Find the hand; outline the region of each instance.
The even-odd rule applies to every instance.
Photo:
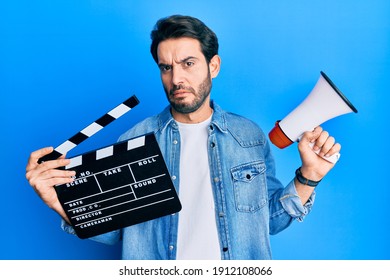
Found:
[[[58,159],[45,162],[38,164],[38,159],[52,152],[54,148],[50,147],[47,147],[31,153],[26,168],[26,177],[29,183],[40,197],[47,205],[58,213],[68,222],[69,222],[65,213],[58,199],[54,186],[58,184],[64,184],[72,182],[75,179],[71,178],[76,175],[74,171],[57,170],[57,168],[66,166],[70,163],[70,159],[65,159],[64,156]]]
[[[304,133],[298,145],[298,150],[299,150],[302,163],[301,171],[303,176],[311,180],[316,181],[320,180],[333,168],[334,164],[329,162],[320,156],[330,156],[341,151],[341,146],[339,143],[335,143],[334,137],[329,136],[329,133],[318,126],[312,132],[308,132]],[[313,148],[309,147],[309,142],[314,144]],[[319,156],[313,151],[319,152]]]

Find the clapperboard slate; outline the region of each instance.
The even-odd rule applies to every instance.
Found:
[[[150,220],[181,211],[181,205],[169,174],[160,149],[153,133],[151,133],[70,158],[71,162],[65,169],[77,171],[73,183],[54,186],[58,197],[78,237],[87,238]],[[54,159],[67,152],[130,110],[140,102],[133,96],[54,149],[52,153],[42,158],[38,162]]]
[[[77,174],[73,183],[56,186],[55,188],[61,203],[78,236],[82,238],[90,237],[180,211],[181,206],[176,193],[154,134],[149,134],[136,138],[78,156],[71,158],[71,162],[66,169],[75,170]]]

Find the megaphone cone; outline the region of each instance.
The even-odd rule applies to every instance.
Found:
[[[345,114],[353,112],[357,113],[356,109],[351,103],[334,84],[325,73],[321,71],[320,76],[315,86],[303,102],[284,118],[280,121],[277,121],[274,128],[269,132],[269,137],[272,143],[281,149],[286,147],[299,140],[303,133],[307,131],[311,131],[317,126],[332,118]]]

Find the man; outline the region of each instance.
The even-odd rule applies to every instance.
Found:
[[[177,214],[171,215],[91,238],[109,244],[123,240],[123,259],[271,259],[271,253],[269,235],[277,233],[289,226],[294,219],[302,220],[311,209],[314,199],[314,187],[305,183],[310,182],[315,186],[334,165],[316,155],[315,150],[321,155],[328,156],[340,151],[340,145],[319,127],[304,134],[298,145],[302,163],[295,178],[284,188],[275,177],[275,167],[266,136],[256,124],[242,117],[222,110],[210,97],[212,81],[219,73],[221,61],[218,55],[218,41],[216,35],[198,19],[184,16],[173,16],[159,20],[152,32],[151,52],[160,70],[162,83],[170,105],[162,112],[141,122],[121,136],[120,141],[154,131],[184,209]],[[31,154],[26,170],[27,179],[46,204],[63,217],[63,230],[74,234],[52,186],[71,182],[75,172],[55,169],[67,165],[70,161],[63,158],[38,164],[37,159],[51,152],[53,148],[44,148]],[[315,144],[313,149],[309,147],[310,142]]]

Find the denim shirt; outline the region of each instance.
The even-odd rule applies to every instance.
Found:
[[[292,180],[285,188],[275,176],[275,165],[270,149],[269,143],[261,129],[253,122],[243,117],[223,111],[216,103],[211,102],[214,112],[208,131],[208,150],[210,173],[215,205],[215,215],[218,231],[221,259],[271,259],[270,234],[276,234],[289,226],[295,218],[300,221],[309,213],[314,201],[314,192],[306,204],[302,205]],[[97,236],[90,239],[109,244],[123,240],[122,259],[175,259],[178,228],[178,218],[179,213],[170,215]],[[180,136],[178,126],[168,107],[158,115],[146,119],[122,135],[119,140],[122,141],[151,132],[155,134],[177,192],[180,192],[179,186]],[[63,222],[63,229],[70,233],[74,233],[73,228]]]

